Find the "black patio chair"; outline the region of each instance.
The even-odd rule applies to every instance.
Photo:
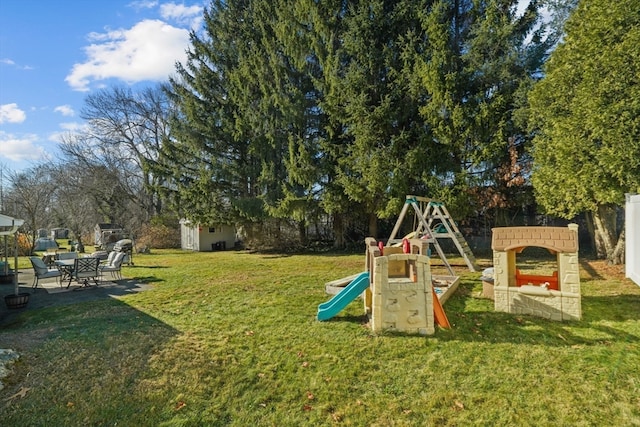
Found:
[[[70,275],[70,279],[67,288],[68,288],[73,280],[76,281],[84,286],[90,286],[89,281],[93,280],[96,286],[98,285],[98,278],[100,274],[98,267],[100,262],[99,258],[87,257],[75,258],[73,270]]]

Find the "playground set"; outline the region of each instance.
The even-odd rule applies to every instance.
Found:
[[[386,245],[371,238],[366,239],[366,272],[325,283],[327,293],[335,295],[331,300],[319,306],[317,319],[327,320],[334,316],[354,299],[362,296],[365,302],[365,311],[371,318],[371,326],[374,331],[386,329],[413,333],[434,334],[434,321],[442,327],[450,327],[442,306],[457,288],[459,280],[447,258],[438,240],[451,239],[470,270],[476,272],[478,268],[472,251],[443,203],[422,197],[407,195],[404,205]],[[449,275],[433,275],[431,269],[431,246],[439,256]],[[403,238],[395,238],[412,210],[414,214],[412,231]]]
[[[435,333],[435,324],[445,328],[450,327],[443,305],[457,288],[459,282],[438,241],[444,238],[451,239],[471,271],[478,271],[476,259],[443,203],[415,196],[407,196],[405,205],[386,245],[370,237],[365,240],[365,272],[326,283],[325,290],[334,297],[318,306],[317,319],[323,321],[333,318],[352,301],[359,297],[363,297],[365,313],[370,317],[370,324],[373,331],[391,330],[428,335]],[[580,320],[581,306],[578,253],[577,225],[572,224],[567,227],[499,227],[493,229],[492,242],[494,269],[494,310],[515,314],[528,314],[554,320]],[[545,248],[557,255],[557,270],[550,275],[537,275],[523,274],[516,267],[516,254],[531,246]],[[431,270],[430,246],[432,245],[451,276],[435,276]],[[415,211],[414,230],[401,239],[396,238],[409,207]]]
[[[458,285],[459,277],[455,273],[439,241],[449,241],[453,243],[467,265],[470,271],[479,271],[474,254],[443,203],[426,198],[407,194],[404,205],[391,234],[386,243],[386,247],[399,247],[406,239],[419,239],[427,245],[425,254],[430,257],[434,249],[449,275],[432,274],[432,281],[437,293],[442,294],[444,290],[455,289]],[[345,286],[355,279],[357,274],[325,283],[325,289],[328,294],[336,294],[343,290]],[[410,215],[413,211],[412,231],[401,238],[396,237],[403,226],[411,220]]]
[[[318,320],[327,320],[335,316],[352,301],[360,296],[363,296],[365,313],[370,316],[370,323],[373,331],[391,330],[402,332],[429,335],[435,333],[435,323],[446,328],[450,326],[442,305],[451,293],[448,292],[437,294],[433,287],[429,257],[425,255],[428,249],[428,243],[419,239],[405,239],[402,247],[388,247],[372,238],[366,238],[365,271],[355,276],[346,287],[327,302],[319,305],[317,316]],[[448,288],[452,292],[456,289]]]

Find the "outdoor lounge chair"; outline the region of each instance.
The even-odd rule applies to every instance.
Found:
[[[34,281],[32,287],[33,289],[37,288],[38,283],[40,279],[54,278],[54,276],[59,284],[62,273],[58,268],[49,268],[39,257],[31,256],[29,258],[33,267],[34,271]]]
[[[118,280],[122,279],[121,272],[121,267],[123,263],[126,254],[123,252],[111,252],[115,254],[110,261],[106,264],[99,267],[100,272],[102,276],[106,272],[111,272],[111,277]]]
[[[86,257],[82,258],[75,258],[74,265],[72,272],[70,274],[70,278],[67,287],[68,288],[73,280],[76,281],[84,286],[89,286],[89,281],[93,280],[96,285],[98,285],[97,279],[100,274],[98,268],[100,260],[97,258]]]

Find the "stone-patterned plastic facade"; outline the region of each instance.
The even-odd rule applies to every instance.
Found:
[[[432,284],[429,257],[417,254],[391,254],[386,256],[378,256],[373,258],[370,272],[372,297],[371,316],[371,323],[373,331],[391,330],[401,332],[429,335],[435,334]]]
[[[578,251],[577,225],[571,224],[567,227],[512,227],[494,228],[492,242],[494,269],[494,310],[515,314],[527,314],[554,320],[581,320],[581,304]],[[518,287],[516,283],[516,254],[529,245],[546,248],[557,253],[558,280],[559,290],[550,290],[534,285],[525,285]]]

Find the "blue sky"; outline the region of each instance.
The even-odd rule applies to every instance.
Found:
[[[18,171],[55,158],[61,135],[79,128],[83,124],[79,114],[88,93],[116,84],[143,85],[165,80],[175,71],[174,62],[184,60],[189,44],[189,30],[201,25],[203,8],[209,1],[199,0],[180,2],[149,0],[66,0],[62,1],[42,0],[0,0],[0,169]]]

